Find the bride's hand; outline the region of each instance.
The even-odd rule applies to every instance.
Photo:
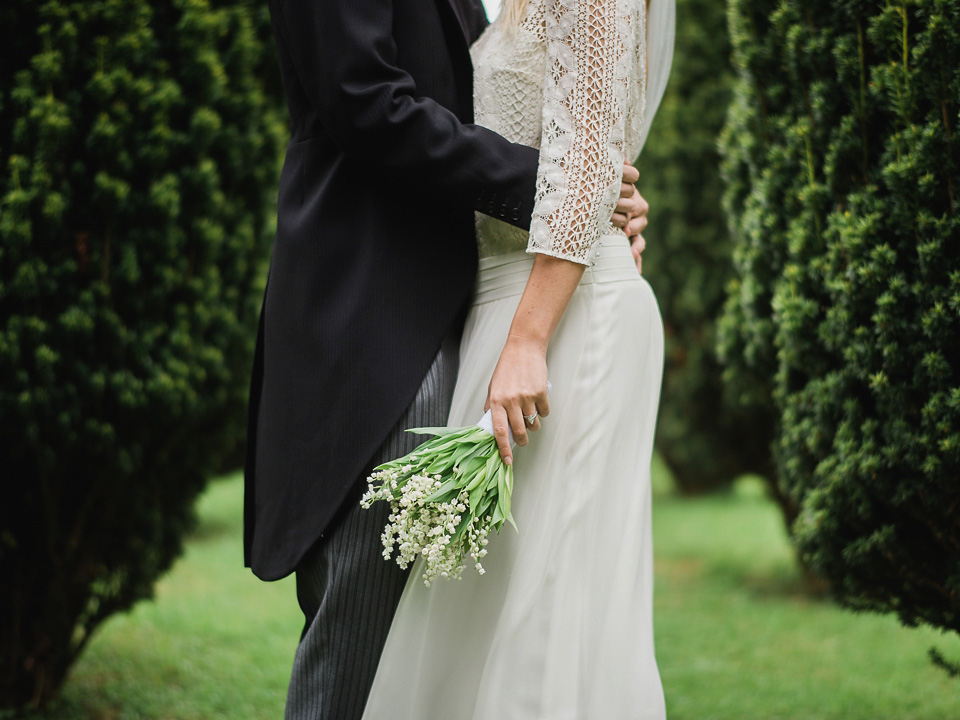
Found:
[[[512,429],[517,445],[527,445],[527,430],[539,430],[540,424],[536,415],[546,417],[549,413],[546,353],[551,338],[584,273],[585,264],[538,253],[535,259],[489,387],[486,409],[491,411],[493,428],[501,457],[506,464],[513,464],[508,429]],[[528,425],[523,416],[531,417]]]
[[[507,340],[490,383],[485,408],[491,410],[494,432],[501,457],[506,464],[512,464],[512,452],[509,439],[508,428],[512,429],[514,439],[518,445],[525,446],[528,442],[527,432],[540,430],[540,417],[548,416],[546,347],[537,341],[511,335]],[[529,425],[523,416],[538,415]]]

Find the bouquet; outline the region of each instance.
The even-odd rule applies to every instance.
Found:
[[[498,531],[506,521],[516,529],[510,506],[513,487],[513,468],[504,464],[499,454],[488,412],[479,425],[456,428],[414,428],[408,432],[435,435],[406,456],[378,466],[368,479],[368,490],[361,500],[362,507],[368,508],[377,500],[390,502],[391,512],[382,536],[384,559],[390,561],[396,544],[398,565],[405,569],[421,554],[425,561],[423,576],[426,586],[439,577],[459,579],[468,557],[472,559],[478,572],[485,573],[480,561],[485,555],[489,532]]]

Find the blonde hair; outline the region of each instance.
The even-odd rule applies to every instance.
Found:
[[[519,26],[524,14],[529,0],[503,0],[501,12],[503,16],[505,24],[509,27],[515,27]]]

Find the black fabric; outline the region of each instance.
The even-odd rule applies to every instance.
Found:
[[[301,559],[296,570],[297,596],[306,621],[293,665],[285,713],[285,720],[361,720],[386,639],[410,570],[401,570],[395,561],[384,561],[381,535],[390,515],[390,506],[382,501],[365,510],[356,501],[341,510],[340,517],[326,530],[322,539]],[[377,452],[374,462],[385,461],[410,452],[422,438],[404,431],[409,427],[442,425],[448,415],[457,373],[457,339],[446,337],[412,403]]]
[[[455,327],[472,289],[477,259],[472,210],[476,208],[524,228],[530,223],[539,153],[472,124],[472,75],[468,47],[486,24],[477,0],[271,0],[270,8],[290,117],[291,137],[280,179],[277,229],[252,376],[245,500],[245,560],[257,576],[270,581],[288,575],[330,522],[388,432],[411,401],[445,334]]]

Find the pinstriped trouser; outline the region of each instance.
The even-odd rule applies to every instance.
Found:
[[[305,618],[304,632],[296,653],[287,699],[285,720],[360,720],[382,650],[408,575],[393,562],[386,562],[382,556],[381,534],[390,511],[386,503],[377,503],[368,510],[362,510],[357,502],[301,561],[296,570],[297,597]],[[435,358],[412,404],[384,442],[374,460],[379,463],[408,453],[425,438],[403,431],[409,427],[445,425],[453,392],[458,362],[456,342],[448,337]]]

